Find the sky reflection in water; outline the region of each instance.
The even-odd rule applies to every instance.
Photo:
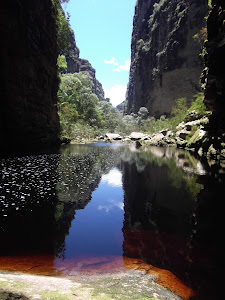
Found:
[[[123,236],[122,232],[124,211],[123,210],[123,200],[122,177],[121,173],[116,167],[107,174],[103,175],[98,187],[92,194],[92,199],[85,208],[76,212],[76,217],[72,222],[69,234],[66,238],[65,243],[65,250],[64,257],[67,258],[75,257],[81,255],[99,256],[100,255],[118,255],[122,256],[123,252],[122,246]]]

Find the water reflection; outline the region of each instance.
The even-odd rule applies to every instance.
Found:
[[[219,202],[225,191],[224,174],[217,171],[214,177],[204,168],[203,164],[188,152],[167,148],[152,148],[145,151],[126,153],[123,158],[124,186],[124,203],[125,215],[123,232],[124,236],[123,248],[125,257],[137,258],[155,267],[171,271],[188,286],[194,288],[196,299],[214,299],[215,289],[217,296],[222,295],[223,276],[220,265],[224,265],[224,248],[221,244],[221,237],[223,229],[222,215]],[[219,206],[214,202],[216,198]]]
[[[143,269],[147,272],[161,272],[165,285],[171,289],[174,281],[178,289],[178,282],[186,298],[193,294],[187,286],[192,287],[199,299],[210,299],[215,288],[219,294],[221,290],[222,267],[224,263],[223,248],[221,244],[223,212],[221,208],[224,191],[224,175],[213,170],[214,174],[189,152],[172,148],[153,147],[144,149],[136,149],[133,144],[129,147],[116,144],[112,146],[103,143],[98,145],[71,145],[62,147],[61,153],[0,160],[1,171],[0,186],[0,224],[1,228],[0,269],[22,271],[41,274],[50,274],[73,275],[80,273],[111,272],[134,268]]]

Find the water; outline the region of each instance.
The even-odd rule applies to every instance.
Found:
[[[184,294],[196,295],[197,299],[213,299],[213,295],[222,293],[224,258],[224,247],[222,242],[223,230],[223,212],[221,208],[224,194],[224,174],[215,167],[209,168],[188,152],[172,148],[159,148],[155,147],[137,150],[134,145],[128,146],[101,143],[89,145],[69,145],[61,148],[61,153],[3,159],[0,160],[1,173],[0,182],[0,269],[48,275],[67,275],[107,273],[129,270],[134,268],[160,274],[161,283],[170,288],[181,288]],[[165,270],[169,271],[165,277]]]

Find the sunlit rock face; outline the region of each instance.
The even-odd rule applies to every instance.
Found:
[[[30,149],[35,150],[50,146],[56,143],[58,139],[59,127],[59,123],[56,106],[58,83],[56,62],[57,58],[56,27],[51,2],[50,0],[32,0],[18,1],[14,0],[9,2],[5,1],[1,3],[0,12],[1,16],[0,20],[2,44],[0,50],[1,62],[0,85],[1,96],[0,119],[0,152],[10,152],[27,151]]]
[[[193,0],[183,1],[174,0],[170,1],[166,0],[138,0],[136,5],[134,18],[131,51],[131,63],[130,76],[127,94],[127,102],[126,113],[137,112],[143,106],[147,107],[151,116],[169,115],[172,107],[177,99],[185,96],[189,102],[193,95],[200,91],[199,84],[200,75],[203,68],[203,61],[199,56],[203,42],[201,38],[206,26],[204,17],[207,15],[208,7],[208,0],[203,0],[197,1]],[[202,28],[205,28],[202,32]]]
[[[203,72],[202,83],[205,90],[205,103],[208,108],[213,112],[213,116],[211,120],[211,124],[214,129],[224,131],[225,127],[225,120],[224,116],[225,106],[225,43],[225,4],[223,0],[213,0],[212,3],[212,9],[210,12],[207,23],[208,35],[208,40],[205,44],[205,51],[206,49],[205,60],[206,67]]]
[[[69,41],[69,46],[65,54],[67,65],[67,73],[74,73],[79,72],[79,57],[80,51],[76,43],[75,36],[74,32],[70,26]]]
[[[69,47],[65,54],[67,65],[67,73],[73,73],[86,72],[89,76],[91,79],[93,83],[93,93],[95,93],[99,99],[100,100],[104,100],[105,98],[104,90],[102,85],[96,78],[96,71],[92,66],[88,60],[80,58],[80,51],[78,47],[77,46],[76,41],[75,34],[72,28],[70,28],[69,43]]]

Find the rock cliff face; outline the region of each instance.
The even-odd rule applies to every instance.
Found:
[[[75,73],[79,72],[79,59],[80,51],[76,44],[75,36],[74,32],[71,27],[70,29],[69,44],[70,45],[69,48],[65,54],[66,59],[67,63],[67,72],[70,73]]]
[[[208,8],[208,0],[186,0],[182,1],[176,0],[138,0],[136,5],[133,28],[131,51],[131,61],[130,78],[127,93],[127,102],[126,113],[137,112],[141,106],[147,107],[151,116],[158,117],[163,114],[169,115],[172,107],[178,98],[185,97],[189,100],[200,90],[199,85],[199,79],[203,66],[203,62],[199,56],[201,49],[201,43],[200,38],[197,42],[193,37],[200,32],[202,28],[206,26],[204,18],[207,14]]]
[[[0,49],[1,62],[0,85],[1,100],[0,109],[0,152],[12,152],[35,150],[50,146],[58,142],[59,123],[56,105],[58,84],[57,69],[56,65],[57,55],[56,25],[53,16],[52,4],[50,0],[29,0],[19,1],[13,0],[9,2],[5,1],[1,3],[0,12],[0,21],[2,45]]]
[[[207,26],[208,32],[208,40],[205,44],[205,48],[206,52],[205,59],[206,68],[203,72],[202,82],[205,90],[205,103],[208,108],[213,112],[211,120],[211,129],[218,131],[224,132],[225,126],[225,120],[224,116],[225,112],[225,48],[225,2],[222,0],[212,0],[212,8],[208,18]]]
[[[70,45],[69,50],[65,53],[67,64],[67,73],[78,73],[82,71],[88,73],[94,84],[93,91],[98,97],[101,101],[105,99],[104,91],[102,85],[96,78],[96,71],[92,66],[88,60],[80,58],[80,53],[79,48],[78,48],[76,43],[74,31],[71,28],[70,33],[70,39],[69,41]]]
[[[88,60],[84,59],[79,59],[80,65],[80,70],[78,71],[84,71],[88,73],[92,79],[94,85],[93,88],[93,92],[98,96],[99,100],[104,100],[105,98],[105,96],[102,84],[96,79],[96,72],[94,68],[92,66]]]

